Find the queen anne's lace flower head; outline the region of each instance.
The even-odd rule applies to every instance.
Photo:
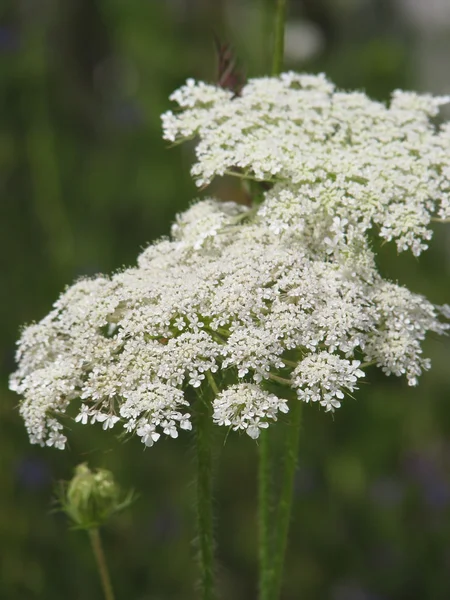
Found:
[[[208,199],[196,203],[176,218],[171,237],[150,245],[138,258],[138,266],[107,277],[80,280],[65,291],[46,318],[24,329],[17,351],[18,369],[11,379],[11,388],[23,396],[20,409],[33,443],[63,448],[66,440],[60,418],[75,404],[75,420],[82,424],[99,424],[105,431],[122,426],[150,447],[163,435],[176,438],[181,430],[192,429],[193,399],[198,392],[210,399],[213,422],[255,437],[295,401],[316,402],[330,412],[339,407],[345,395],[354,393],[367,365],[375,364],[387,374],[404,375],[412,386],[429,363],[422,355],[421,343],[427,332],[445,333],[450,309],[436,307],[421,296],[381,278],[364,232],[377,223],[381,236],[418,253],[430,235],[427,226],[434,211],[448,212],[448,128],[435,131],[429,120],[443,100],[397,92],[389,108],[362,95],[338,93],[323,76],[288,75],[251,81],[236,99],[229,91],[191,81],[173,96],[184,112],[164,115],[166,138],[174,140],[199,135],[198,162],[193,171],[203,185],[216,174],[231,172],[271,182],[260,205],[254,209]]]
[[[433,214],[442,219],[450,218],[449,192],[450,188],[450,147],[449,124],[437,129],[432,120],[441,105],[450,101],[450,97],[436,97],[401,91],[395,91],[389,105],[371,100],[363,92],[340,92],[322,75],[286,73],[278,77],[249,80],[238,98],[228,91],[191,80],[171,96],[183,110],[177,113],[169,112],[163,115],[164,135],[167,140],[176,141],[197,137],[199,142],[196,148],[197,160],[191,171],[199,186],[207,185],[215,175],[231,174],[276,184],[267,194],[259,215],[263,223],[277,233],[293,226],[301,231],[319,228],[319,233],[328,228],[330,249],[348,236],[362,235],[374,225],[383,239],[396,241],[399,251],[410,249],[418,256],[432,235],[428,225]]]

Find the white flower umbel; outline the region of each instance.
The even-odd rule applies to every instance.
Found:
[[[276,394],[276,386],[285,386],[304,401],[317,400],[328,411],[337,408],[346,392],[355,392],[357,381],[362,375],[360,363],[374,362],[386,372],[406,376],[410,384],[415,384],[419,374],[430,365],[422,356],[420,345],[427,331],[443,333],[449,326],[440,320],[439,310],[423,297],[382,279],[376,270],[370,250],[360,241],[331,256],[315,236],[299,235],[297,224],[287,220],[277,233],[252,211],[233,204],[208,199],[194,205],[177,219],[172,240],[162,240],[148,247],[139,258],[137,266],[111,276],[78,281],[61,296],[48,316],[24,330],[17,351],[18,369],[11,379],[11,388],[23,396],[20,409],[32,442],[63,448],[66,440],[60,419],[73,403],[76,422],[116,430],[121,423],[128,433],[137,435],[147,447],[152,445],[163,435],[176,438],[180,430],[191,430],[192,394],[206,386],[219,387],[212,405],[214,422],[243,431],[254,438],[287,407],[284,393]]]
[[[431,218],[450,219],[450,123],[437,128],[433,121],[441,105],[450,101],[450,97],[436,97],[401,91],[394,92],[389,105],[371,100],[363,92],[340,92],[322,75],[284,73],[278,77],[251,79],[238,96],[227,90],[190,80],[171,97],[183,110],[163,114],[164,138],[174,142],[197,137],[197,162],[191,171],[200,187],[208,184],[214,176],[228,174],[268,182],[275,186],[266,193],[266,200],[259,212],[260,221],[277,234],[290,227],[327,241],[329,253],[375,226],[384,240],[395,240],[399,251],[410,249],[416,255],[426,248],[432,232],[429,226]]]
[[[213,401],[213,420],[218,424],[230,427],[234,430],[244,430],[252,439],[259,438],[260,430],[270,426],[265,419],[276,420],[278,411],[288,413],[288,407],[285,400],[263,390],[259,386],[252,384],[238,384],[231,386],[219,394]]]
[[[319,402],[328,411],[333,411],[341,406],[340,402],[344,397],[344,392],[353,392],[356,388],[357,380],[365,375],[363,371],[359,369],[360,361],[343,359],[336,355],[325,351],[310,355],[301,361],[292,374],[293,385],[297,390],[298,397],[306,402]]]

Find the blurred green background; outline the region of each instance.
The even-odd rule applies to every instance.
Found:
[[[167,96],[188,77],[216,79],[213,32],[232,44],[248,77],[266,73],[269,59],[270,0],[0,0],[0,238],[1,273],[0,506],[0,600],[92,600],[101,598],[100,585],[85,534],[71,530],[64,516],[51,511],[56,481],[69,478],[79,461],[112,469],[120,483],[141,494],[133,509],[115,519],[103,533],[118,600],[190,600],[196,597],[193,561],[193,458],[188,434],[145,451],[137,440],[124,445],[100,429],[73,426],[67,451],[30,446],[17,410],[18,398],[7,390],[7,376],[14,368],[14,344],[22,324],[42,318],[65,285],[80,276],[108,272],[133,263],[142,247],[167,232],[172,218],[198,194],[189,176],[193,147],[168,148],[161,139],[160,114],[171,106]],[[430,338],[424,347],[434,366],[412,390],[402,381],[372,372],[353,402],[350,398],[334,417],[309,408],[305,413],[284,596],[284,600],[444,600],[450,597],[450,341]],[[291,0],[286,42],[286,67],[299,70],[324,71],[342,88],[363,88],[372,96],[385,100],[396,87],[440,92],[450,92],[450,3],[438,0]],[[231,435],[220,451],[216,481],[217,528],[222,599],[256,600],[256,445],[246,436]],[[450,234],[437,225],[430,251],[418,260],[397,254],[389,244],[381,249],[380,267],[384,274],[439,303],[449,302]],[[216,182],[213,190],[222,198],[240,199],[234,182]]]

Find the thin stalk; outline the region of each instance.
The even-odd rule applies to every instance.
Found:
[[[363,369],[377,364],[378,362],[377,360],[374,360],[366,362],[360,364],[361,369]]]
[[[105,600],[114,600],[114,594],[104,552],[103,549],[100,534],[98,528],[88,529],[89,535],[98,570],[102,585]]]
[[[214,394],[214,395],[218,395],[221,392],[218,388],[213,375],[211,371],[207,371],[206,374],[206,378]]]
[[[432,217],[431,220],[432,222],[443,223],[450,223],[450,218],[442,218]]]
[[[269,373],[268,375],[269,379],[270,379],[285,386],[291,386],[292,382],[289,380],[272,373]]]
[[[270,449],[270,439],[268,430],[263,430],[260,435],[259,442],[259,467],[258,476],[259,512],[258,516],[259,538],[259,600],[270,600],[270,584],[273,577],[271,557],[271,538],[270,534],[271,512],[271,489],[272,485],[271,476]]]
[[[290,506],[288,481],[290,477],[291,465],[289,459],[294,451],[287,448],[287,458],[282,491],[282,496],[277,514],[278,520],[272,523],[272,508],[271,504],[273,483],[271,475],[271,455],[270,430],[261,431],[259,447],[258,493],[259,537],[259,600],[274,600],[278,597],[273,594],[280,588],[278,582],[281,578],[279,562],[284,560],[284,552],[286,544],[282,542],[283,537],[276,529],[276,546],[272,549],[272,524],[277,528],[284,525],[285,521],[289,522]],[[276,0],[272,68],[272,75],[277,76],[283,68],[284,48],[284,27],[286,12],[286,0]],[[282,379],[272,374],[270,379],[283,383]],[[299,405],[299,401],[295,401],[294,405]],[[285,513],[288,509],[287,520]],[[289,446],[294,445],[293,441]]]
[[[199,396],[196,406],[196,444],[197,466],[197,521],[199,552],[199,558],[201,582],[201,600],[215,600],[216,596],[215,587],[215,569],[214,556],[215,550],[213,526],[212,487],[212,426],[211,403]]]
[[[243,173],[238,171],[232,170],[225,170],[224,173],[225,174],[230,176],[237,177],[246,181],[249,180],[254,181],[258,183],[271,183],[275,181],[273,178],[265,179],[258,178],[255,176],[248,173]]]
[[[302,402],[296,399],[291,402],[290,412],[289,429],[286,436],[285,459],[281,491],[278,505],[274,521],[275,532],[274,537],[274,546],[272,568],[272,576],[270,584],[270,600],[277,600],[280,596],[282,584],[283,570],[287,545],[292,506],[295,475],[297,466],[300,434],[300,425]]]
[[[288,359],[284,358],[283,357],[282,362],[286,364],[285,365],[295,368],[298,366],[298,362],[292,361]]]
[[[280,74],[283,68],[284,52],[284,42],[285,20],[286,16],[287,0],[276,0],[274,40],[272,68],[272,75],[276,76]]]

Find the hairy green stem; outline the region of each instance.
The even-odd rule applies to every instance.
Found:
[[[283,68],[284,52],[284,36],[287,0],[276,0],[275,23],[273,54],[272,69],[272,75],[276,76],[280,74]]]
[[[281,573],[286,543],[282,543],[284,536],[277,529],[284,526],[286,519],[286,510],[288,511],[287,523],[289,523],[290,506],[288,481],[291,476],[291,463],[290,458],[294,451],[290,449],[291,443],[287,447],[286,464],[281,499],[274,524],[272,516],[272,491],[273,483],[272,479],[271,458],[270,430],[261,431],[259,449],[258,493],[259,537],[259,600],[274,600],[278,597],[274,595],[279,588],[278,580],[281,581],[280,566],[281,557]],[[286,11],[286,0],[276,0],[272,66],[272,75],[277,76],[283,68],[284,48],[284,30]],[[272,380],[284,384],[290,382],[273,374],[269,374]],[[296,407],[300,404],[296,399],[294,403]],[[276,539],[271,533],[276,531]],[[289,440],[293,432],[290,431]],[[274,548],[273,541],[277,541]]]
[[[101,581],[105,600],[114,600],[114,594],[104,552],[103,549],[100,534],[98,528],[88,529],[89,535],[99,574]]]
[[[270,600],[270,583],[273,578],[271,556],[271,536],[270,532],[271,514],[271,489],[272,485],[271,476],[270,449],[270,439],[268,430],[263,430],[260,435],[259,442],[259,462],[258,483],[259,505],[258,523],[259,527],[259,600]]]
[[[295,398],[291,403],[290,410],[290,419],[288,425],[289,428],[286,436],[285,451],[285,461],[280,496],[274,520],[274,543],[270,587],[270,600],[277,600],[280,596],[282,584],[283,570],[287,545],[292,506],[295,475],[297,466],[300,434],[300,425],[302,402]]]
[[[195,430],[196,434],[197,478],[197,521],[201,586],[201,600],[212,600],[216,599],[215,586],[215,573],[214,558],[215,548],[213,530],[212,485],[212,407],[207,398],[199,397],[197,401],[195,414],[196,422]]]

